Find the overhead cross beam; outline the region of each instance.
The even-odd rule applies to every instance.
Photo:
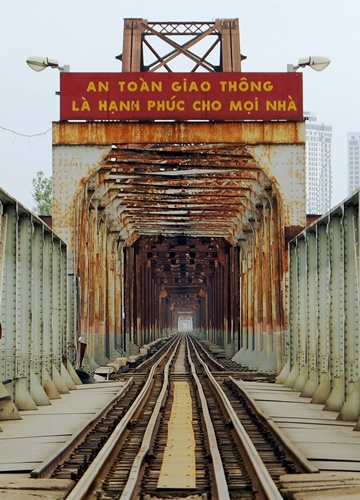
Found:
[[[256,214],[257,219],[261,218],[262,200],[267,198],[267,190],[270,186],[267,178],[256,164],[246,148],[239,146],[233,147],[228,144],[217,145],[217,149],[213,144],[193,144],[171,145],[157,143],[141,150],[129,145],[113,145],[112,150],[105,159],[89,192],[89,206],[96,208],[100,217],[107,220],[112,232],[126,227],[129,234],[135,231],[139,236],[160,234],[167,235],[179,233],[223,236],[236,238],[241,232],[241,226],[247,227],[249,218]]]

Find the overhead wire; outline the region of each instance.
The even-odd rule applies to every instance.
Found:
[[[52,127],[51,127],[44,132],[40,133],[32,134],[26,134],[20,133],[11,129],[4,127],[0,125],[0,129],[10,132],[16,135],[29,138],[33,137],[37,137],[45,135],[50,131],[52,130]]]

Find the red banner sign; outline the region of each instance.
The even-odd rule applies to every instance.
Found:
[[[63,73],[60,78],[60,120],[210,120],[214,121],[231,120],[243,121],[248,120],[302,120],[303,114],[302,73],[296,73],[140,73]]]

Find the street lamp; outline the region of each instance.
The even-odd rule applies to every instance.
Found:
[[[37,72],[42,71],[48,67],[57,68],[59,71],[68,72],[70,71],[70,65],[59,66],[58,60],[51,58],[43,56],[29,56],[26,61],[29,67],[33,70]]]
[[[324,56],[309,56],[304,58],[300,58],[297,65],[289,64],[287,66],[287,72],[294,72],[301,68],[308,66],[317,71],[321,71],[325,69],[330,63],[330,59]]]

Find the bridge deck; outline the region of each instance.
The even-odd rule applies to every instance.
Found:
[[[333,479],[339,477],[335,472],[343,473],[352,477],[354,488],[360,488],[354,482],[360,475],[360,433],[353,431],[355,422],[336,421],[337,412],[322,411],[322,405],[310,404],[309,398],[300,398],[298,393],[279,385],[255,382],[247,382],[239,381],[241,388],[247,391],[264,412],[268,415],[298,449],[321,471],[319,474],[301,475],[301,479],[311,477],[311,484],[320,484],[325,474],[333,473]],[[96,383],[82,386],[59,399],[53,401],[51,406],[46,406],[34,411],[21,412],[22,420],[2,421],[1,426],[3,430],[0,434],[0,494],[5,486],[9,488],[9,482],[16,479],[16,488],[22,485],[22,481],[46,485],[45,480],[26,479],[32,470],[60,448],[69,437],[80,429],[104,406],[112,399],[117,391],[121,389],[122,383]],[[64,489],[68,488],[68,482],[64,482]]]
[[[29,473],[54,452],[60,448],[71,436],[86,425],[102,408],[106,406],[124,384],[123,382],[112,382],[110,383],[86,384],[79,386],[68,394],[63,395],[61,399],[52,400],[52,404],[48,406],[43,406],[36,410],[25,411],[19,412],[23,420],[8,420],[0,422],[3,430],[0,434],[0,474],[11,472],[18,473]]]
[[[336,420],[338,413],[330,411],[322,411],[323,405],[310,404],[311,398],[300,397],[299,392],[294,392],[280,385],[263,383],[245,382],[239,382],[241,388],[245,389],[262,409],[274,422],[288,438],[304,455],[311,463],[321,471],[349,471],[360,472],[360,458],[359,454],[360,438],[360,433],[353,430],[356,422]]]

